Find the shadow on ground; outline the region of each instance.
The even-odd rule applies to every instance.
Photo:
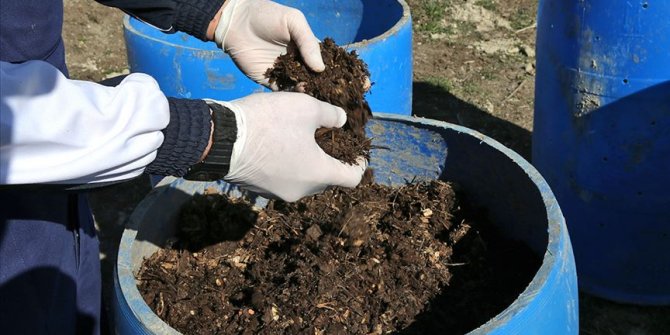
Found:
[[[530,154],[531,132],[509,121],[496,117],[474,105],[460,99],[442,87],[426,82],[413,82],[413,114],[417,116],[439,120],[464,126],[478,131],[500,142],[529,160]]]
[[[641,306],[622,304],[616,303],[582,293],[580,295],[580,333],[586,335],[616,335],[620,334],[631,335],[658,335],[667,334],[670,330],[670,306]]]

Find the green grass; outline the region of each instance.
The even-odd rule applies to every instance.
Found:
[[[461,36],[470,36],[474,39],[476,40],[480,40],[481,38],[481,34],[477,31],[477,27],[475,23],[471,22],[458,22],[458,29]]]
[[[448,78],[435,76],[430,76],[426,78],[425,77],[425,81],[446,91],[452,91],[454,87],[453,85]]]
[[[445,15],[445,11],[449,3],[449,0],[424,0],[417,6],[417,10],[413,15],[419,19],[418,29],[420,32],[429,33],[429,34],[447,32],[447,30],[443,23],[443,20]]]
[[[463,93],[467,95],[468,96],[478,96],[483,92],[481,87],[477,84],[476,80],[470,79],[463,83],[462,87],[461,88]]]
[[[480,0],[476,1],[476,4],[488,10],[492,11],[496,11],[497,7],[496,6],[496,1],[494,0]]]
[[[515,14],[511,18],[510,26],[515,30],[518,30],[532,25],[535,20],[535,11],[531,8],[518,8]]]
[[[487,69],[483,69],[481,73],[481,77],[485,80],[491,81],[499,79],[498,78],[498,72],[495,70],[497,69],[485,68]]]

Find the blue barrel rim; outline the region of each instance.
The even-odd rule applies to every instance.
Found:
[[[541,265],[523,292],[504,310],[476,329],[467,334],[486,334],[505,324],[515,315],[526,309],[548,281],[552,269],[559,261],[558,257],[561,253],[561,248],[567,248],[571,251],[566,254],[572,256],[570,240],[565,220],[553,192],[544,178],[528,161],[512,150],[495,140],[475,130],[447,122],[417,117],[382,113],[373,113],[373,118],[382,121],[408,122],[428,126],[451,129],[459,133],[474,137],[505,155],[520,167],[537,188],[545,205],[547,217],[548,233],[547,245]],[[137,310],[132,310],[136,318],[140,320],[143,325],[151,325],[149,330],[162,334],[181,334],[158,317],[144,301],[137,288],[136,281],[132,268],[131,247],[119,249],[114,275],[114,285],[122,292],[124,300],[132,299]],[[133,228],[138,226],[139,221],[145,214],[149,207],[141,205],[154,202],[165,190],[160,186],[167,186],[180,178],[165,177],[136,208],[128,220],[121,239],[120,246],[130,246],[134,243],[137,232]]]
[[[196,50],[200,52],[208,52],[212,53],[217,52],[222,52],[219,50],[209,50],[200,48],[196,48],[189,46],[173,43],[170,41],[164,39],[160,39],[143,33],[136,29],[131,22],[131,20],[139,24],[150,25],[127,14],[125,14],[123,20],[123,26],[125,31],[141,37],[145,39],[150,40],[154,42],[159,43],[173,47],[175,47],[192,50]]]
[[[411,17],[410,7],[405,0],[395,0],[402,6],[403,12],[401,17],[392,27],[381,34],[371,39],[367,39],[358,42],[342,45],[343,48],[348,49],[358,49],[374,43],[380,42],[395,34],[407,24]],[[217,51],[176,44],[166,40],[153,37],[143,33],[136,29],[131,22],[131,19],[141,24],[147,24],[126,14],[124,16],[123,23],[124,29],[133,34],[162,44],[193,50],[198,50],[204,52],[217,52]]]
[[[405,0],[395,0],[402,6],[403,12],[401,17],[391,28],[387,30],[382,34],[375,37],[371,39],[366,39],[358,42],[342,45],[346,49],[355,49],[367,46],[367,45],[382,41],[395,34],[405,26],[411,18],[411,14],[409,5],[407,4]]]

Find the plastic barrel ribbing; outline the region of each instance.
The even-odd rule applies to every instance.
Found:
[[[316,36],[320,38],[333,37],[338,45],[344,45],[349,50],[355,50],[368,65],[374,85],[367,97],[373,111],[411,115],[412,87],[412,27],[409,6],[402,0],[338,0],[324,1],[302,0],[281,0],[277,2],[300,9],[305,15]],[[263,87],[254,83],[236,68],[230,57],[220,51],[213,42],[204,42],[182,33],[166,34],[137,20],[127,17],[123,21],[130,71],[150,74],[157,80],[162,90],[169,96],[188,98],[211,98],[219,100],[230,100],[256,92],[265,91]]]
[[[521,295],[504,311],[471,334],[578,334],[578,305],[576,272],[570,241],[561,211],[552,192],[540,174],[526,161],[517,154],[488,137],[469,129],[437,121],[400,116],[377,114],[368,126],[368,133],[373,139],[373,145],[383,148],[372,150],[370,163],[377,182],[394,185],[415,179],[444,179],[456,181],[474,203],[487,209],[491,219],[501,232],[509,237],[526,242],[543,260],[541,267]],[[213,187],[236,196],[240,193],[224,182],[202,183],[192,182],[168,177],[152,191],[133,213],[121,240],[115,276],[115,325],[126,334],[177,334],[152,312],[138,292],[134,275],[139,269],[143,258],[149,256],[174,233],[174,217],[180,206],[194,194]],[[257,205],[264,206],[263,198],[256,198]]]
[[[595,295],[622,302],[645,304],[670,304],[670,1],[542,0],[539,6],[537,42],[537,69],[535,113],[532,155],[534,164],[551,186],[564,212],[574,245],[580,288]]]

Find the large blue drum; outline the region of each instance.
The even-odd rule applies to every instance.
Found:
[[[374,85],[367,97],[373,111],[411,115],[412,89],[412,27],[409,7],[404,0],[331,0],[327,1],[305,0],[277,0],[277,2],[300,9],[305,15],[317,38],[333,37],[336,43],[350,50],[355,50],[368,65]],[[130,71],[146,73],[154,77],[167,95],[186,98],[211,98],[219,100],[232,100],[265,89],[250,80],[236,68],[230,57],[225,54],[212,42],[206,43],[182,33],[166,34],[137,20],[127,17],[123,21]]]
[[[643,304],[670,304],[670,1],[540,0],[537,41],[537,69],[535,115],[533,138],[533,163],[551,186],[564,212],[574,244],[580,287],[587,292],[616,301]]]
[[[537,272],[517,299],[502,312],[472,332],[472,334],[546,334],[569,335],[578,333],[578,297],[576,272],[570,241],[562,214],[554,195],[542,177],[530,164],[517,154],[493,140],[472,130],[442,122],[408,117],[377,114],[369,124],[368,131],[375,147],[388,149],[373,149],[370,162],[377,182],[388,184],[404,184],[408,179],[442,179],[456,181],[471,202],[486,209],[493,224],[506,236],[526,243],[543,261]],[[135,275],[141,266],[142,260],[157,251],[174,232],[176,215],[181,205],[194,194],[211,187],[233,195],[240,194],[224,182],[201,183],[171,178],[162,181],[133,212],[121,241],[114,280],[115,286],[113,309],[118,334],[178,334],[175,330],[158,318],[144,301],[137,289]]]

